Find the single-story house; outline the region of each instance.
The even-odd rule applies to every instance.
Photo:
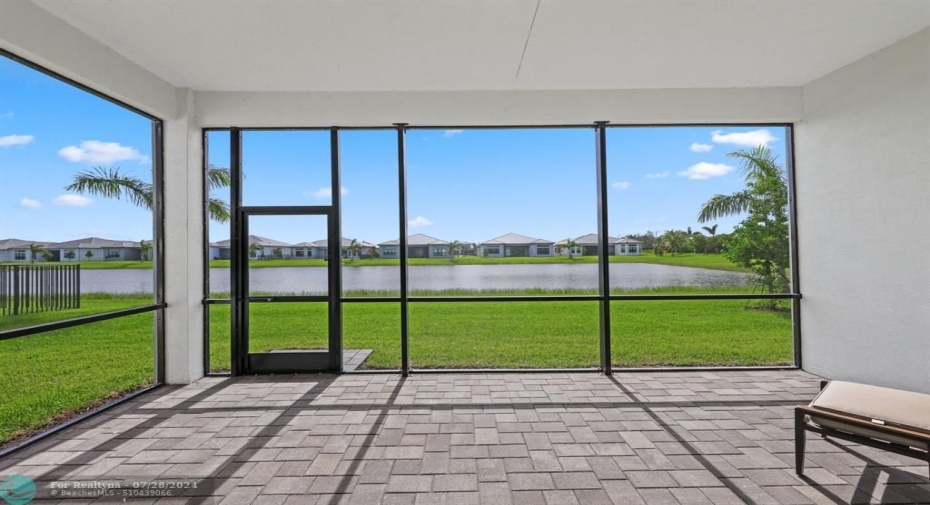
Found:
[[[105,239],[97,237],[90,237],[71,241],[49,244],[45,247],[59,257],[61,262],[80,261],[106,261],[133,260],[138,261],[142,259],[140,242],[122,241]]]
[[[607,237],[608,249],[608,255],[638,255],[642,254],[642,242],[631,239],[611,237]],[[588,234],[572,239],[577,245],[571,248],[571,255],[594,256],[598,254],[598,234]],[[569,254],[568,248],[565,247],[568,241],[564,240],[554,245],[560,254],[565,255]]]
[[[249,248],[249,257],[255,259],[286,259],[292,256],[292,250],[293,245],[272,239],[250,234],[248,238]],[[228,239],[211,244],[210,257],[216,259],[227,259],[231,257],[230,247],[232,241]],[[216,248],[216,256],[214,256],[214,245]]]
[[[642,255],[643,249],[643,243],[637,240],[626,238],[620,238],[614,245],[614,254],[622,256]]]
[[[324,259],[328,258],[328,240],[324,239],[311,242],[302,242],[293,246],[293,257],[298,258],[307,258]],[[342,257],[348,259],[355,259],[372,257],[376,251],[377,246],[368,242],[355,240],[360,249],[356,253],[350,249],[352,245],[353,239],[343,238],[341,240]]]
[[[11,238],[0,240],[0,262],[33,262],[30,246],[37,244],[47,248],[49,243],[45,242],[23,240]],[[51,259],[44,255],[39,254],[35,261],[45,261],[57,259],[54,251],[49,250],[52,255]]]
[[[486,257],[521,257],[552,256],[554,253],[554,242],[542,239],[538,239],[513,233],[511,233],[483,242],[479,246],[479,255]]]
[[[407,240],[408,258],[443,258],[452,256],[449,249],[450,243],[424,234],[409,235]],[[378,244],[379,256],[383,258],[399,258],[399,240],[393,240]]]
[[[208,254],[210,260],[217,259],[230,259],[230,253],[229,240],[224,240],[224,241],[208,243],[208,247],[209,251]]]

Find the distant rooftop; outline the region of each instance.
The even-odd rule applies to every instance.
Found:
[[[554,242],[542,239],[538,239],[514,233],[509,233],[482,243],[480,245],[519,245],[542,244],[542,245],[549,244],[554,244]]]
[[[414,234],[407,237],[407,246],[443,245],[447,245],[450,243],[424,234]],[[394,240],[386,242],[384,242],[377,245],[399,245],[399,240]]]

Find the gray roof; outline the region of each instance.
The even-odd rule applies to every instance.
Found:
[[[32,244],[36,244],[44,246],[50,245],[48,242],[32,241],[23,240],[12,238],[9,239],[4,239],[0,240],[0,250],[19,249],[28,249]]]
[[[504,235],[487,241],[480,244],[481,245],[521,245],[540,244],[544,245],[549,244],[554,244],[554,242],[542,239],[538,239],[513,233],[509,233]]]
[[[448,245],[449,245],[449,242],[445,241],[423,234],[414,234],[407,237],[407,246]],[[379,246],[392,245],[399,245],[399,240],[393,240],[391,241],[385,242],[378,244]]]
[[[97,237],[86,238],[63,242],[48,244],[46,247],[50,249],[78,249],[101,248],[140,248],[140,243],[132,241],[122,241],[105,239]]]
[[[587,234],[573,239],[579,246],[598,246],[598,236],[595,232],[591,234]],[[607,237],[607,241],[609,245],[620,244],[638,244],[642,242],[631,239],[611,237]],[[562,240],[558,244],[565,244],[566,240]]]
[[[263,247],[292,247],[292,244],[290,244],[275,240],[255,235],[249,235],[249,245],[257,245]],[[212,246],[223,248],[229,248],[232,240],[228,239],[213,243]]]
[[[323,248],[328,247],[328,240],[326,239],[310,242],[303,242],[293,245],[299,247],[316,247]],[[347,238],[343,237],[341,240],[341,247],[349,247],[352,243],[352,239]],[[375,247],[375,245],[364,241],[357,241],[357,244],[362,247],[370,248],[371,247]]]

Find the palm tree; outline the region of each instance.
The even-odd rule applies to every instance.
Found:
[[[145,240],[140,240],[140,261],[144,261],[148,260],[149,253],[152,249],[152,243]]]
[[[35,263],[36,257],[40,254],[47,258],[51,258],[52,254],[44,245],[36,243],[29,244],[30,254],[30,263]]]
[[[752,190],[769,182],[780,182],[787,194],[787,188],[784,171],[777,163],[776,159],[768,147],[760,146],[751,150],[741,150],[730,153],[726,156],[740,159],[742,163],[741,169],[748,188],[729,195],[717,194],[702,205],[697,221],[703,223],[717,219],[721,217],[740,214],[748,211],[753,201],[758,198],[768,198],[765,194]]]
[[[256,258],[258,253],[261,248],[258,244],[254,243],[250,243],[252,244],[249,244],[248,253],[250,258]]]
[[[357,259],[360,255],[362,247],[361,246],[356,239],[352,239],[350,243],[346,248],[346,251],[349,255],[349,259]]]
[[[451,260],[455,262],[456,256],[461,255],[463,249],[465,244],[457,240],[453,240],[449,245],[449,251],[451,256]]]
[[[573,259],[573,250],[579,247],[578,243],[571,238],[567,238],[563,243],[558,245],[557,247],[560,253],[563,250],[568,249],[568,255],[569,259]]]
[[[668,249],[671,254],[673,255],[680,252],[687,244],[689,236],[685,231],[677,230],[668,230],[659,238],[664,248]]]
[[[699,222],[705,222],[724,216],[748,213],[747,217],[736,227],[727,240],[727,258],[736,264],[747,268],[758,274],[763,288],[772,293],[786,292],[790,284],[788,270],[790,266],[789,240],[788,193],[786,173],[768,147],[760,146],[754,149],[732,152],[727,156],[739,159],[742,163],[741,170],[746,182],[745,189],[729,195],[715,195],[702,206],[699,215]]]
[[[707,232],[710,237],[715,237],[718,226],[719,225],[715,224],[709,227],[707,226],[703,226],[702,229],[703,229]]]
[[[111,168],[97,167],[90,170],[80,172],[74,176],[73,182],[64,189],[82,194],[89,194],[107,198],[126,199],[135,205],[151,210],[153,206],[154,193],[152,184],[138,177],[122,174],[119,167]],[[207,201],[209,214],[212,219],[221,223],[228,222],[230,217],[228,203],[211,195]],[[227,168],[211,166],[208,169],[208,184],[210,189],[216,189],[230,186],[230,174]]]

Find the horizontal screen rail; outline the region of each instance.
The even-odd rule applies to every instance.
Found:
[[[305,302],[330,302],[330,297],[325,295],[295,295],[293,296],[251,296],[246,298],[247,301],[251,303],[282,303]]]
[[[786,299],[797,300],[801,299],[801,294],[783,294],[683,294],[627,295],[611,295],[607,298],[612,301],[636,301],[659,300],[746,300],[769,299]]]
[[[588,295],[538,296],[528,295],[526,296],[411,296],[406,299],[411,302],[519,302],[584,301],[599,301],[603,298],[599,295]],[[798,294],[661,294],[652,295],[645,294],[641,295],[611,295],[606,298],[611,301],[685,300],[746,300],[769,299],[799,300],[802,296]],[[325,296],[263,296],[251,297],[248,301],[257,302],[272,302],[331,301]],[[402,302],[402,297],[343,297],[338,300],[342,303],[381,303]],[[204,305],[227,305],[231,303],[231,299],[215,299],[211,298],[202,300]]]
[[[104,321],[112,319],[154,311],[166,308],[168,305],[163,303],[140,307],[109,312],[37,325],[2,331],[0,331],[0,341],[15,338],[73,327]]]
[[[520,295],[516,296],[414,296],[408,297],[408,301],[413,302],[532,302],[536,301],[541,302],[570,301],[598,301],[602,298],[597,295],[579,295],[531,296],[533,295],[525,296]]]

